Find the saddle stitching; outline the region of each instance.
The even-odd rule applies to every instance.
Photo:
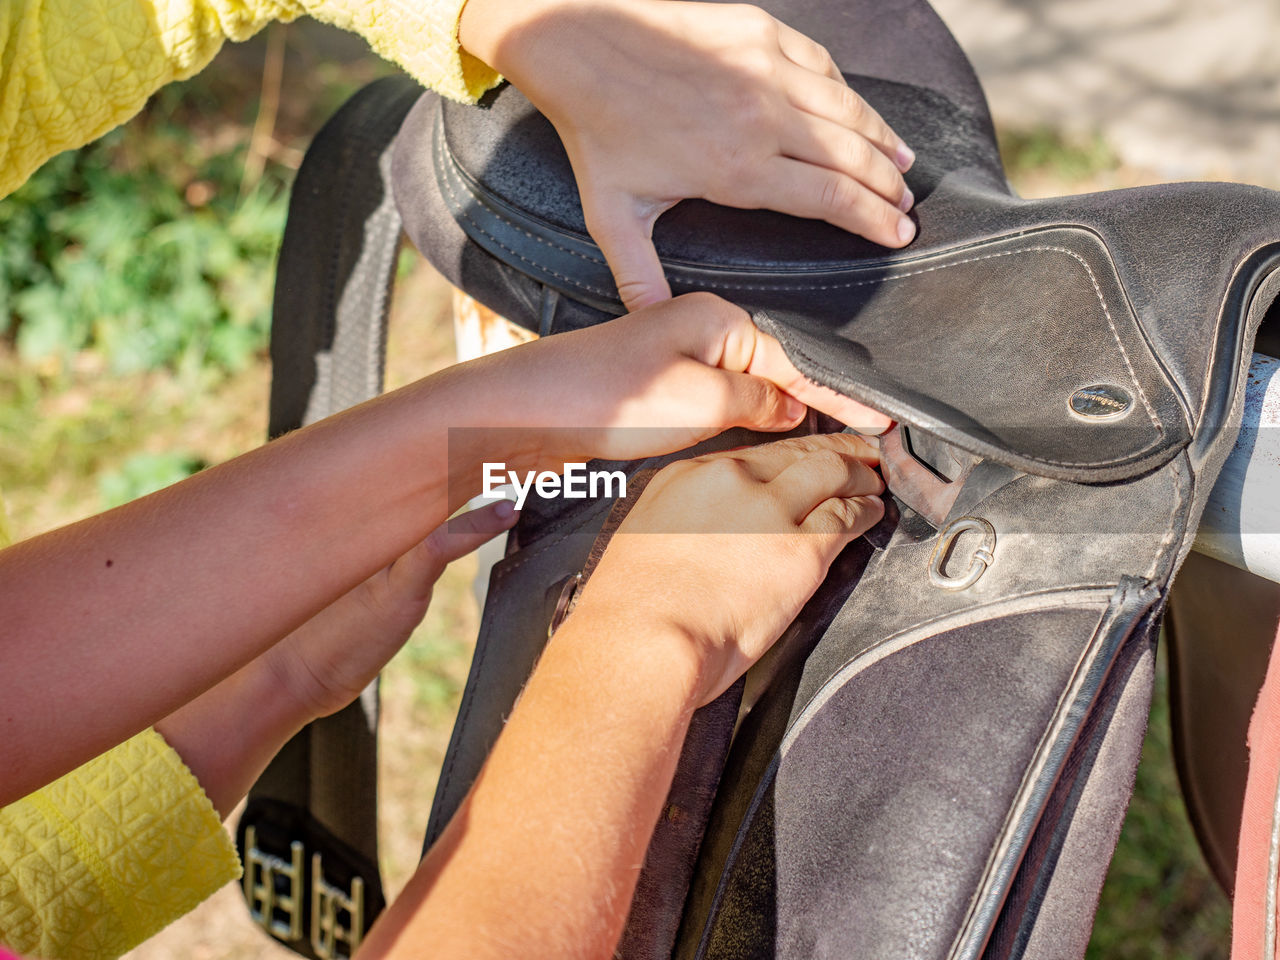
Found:
[[[609,267],[602,254],[598,257],[574,249],[568,246],[563,246],[552,240],[540,237],[506,216],[496,207],[492,207],[482,203],[495,218],[512,227],[530,239],[582,260],[595,266]],[[474,180],[471,176],[462,169],[449,150],[447,142],[443,132],[443,113],[438,119],[438,129],[435,135],[443,141],[444,146],[433,151],[436,158],[437,173],[443,175],[438,179],[447,184],[449,180],[447,169],[441,169],[442,158],[440,154],[448,154],[445,160],[456,172],[457,177],[465,184],[467,180]],[[457,203],[457,195],[449,184],[450,199],[454,200],[461,212],[463,206]],[[582,288],[608,296],[608,294],[582,283]],[[497,243],[499,241],[477,224],[478,228]],[[474,198],[479,199],[475,191],[468,189]],[[578,283],[570,278],[562,278],[571,283]],[[470,222],[475,223],[472,218],[462,213]],[[510,249],[504,246],[503,249]]]
[[[607,299],[614,298],[616,292],[600,289],[589,284],[561,274],[524,256],[503,242],[488,230],[466,211],[446,172],[442,170],[438,180],[456,211],[455,216],[462,218],[476,230],[505,252],[532,267],[535,271],[550,275],[570,286],[581,289]],[[535,235],[495,210],[490,209],[491,215],[536,242],[553,249],[582,259],[596,266],[607,266],[607,264]]]
[[[1119,349],[1122,358],[1140,398],[1158,434],[1163,435],[1163,427],[1156,414],[1139,381],[1107,305],[1099,284],[1092,270],[1083,258],[1074,252],[1063,248],[1056,248],[1076,259],[1084,268],[1094,288],[1096,296]]]
[[[1076,467],[1094,468],[1120,464],[1133,460],[1133,454],[1104,461],[1082,461],[1060,460],[1044,456],[1037,456],[1029,454],[1018,454],[1028,460],[1050,466],[1075,468]],[[789,348],[814,368],[818,369],[834,377],[838,375],[837,371],[816,359],[800,345],[792,343]],[[807,380],[815,385],[824,387],[828,386],[804,373]]]
[[[1043,252],[1059,252],[1073,258],[1085,269],[1129,376],[1157,433],[1163,437],[1164,429],[1137,376],[1093,271],[1082,257],[1067,248],[1056,246],[1036,246],[964,259],[887,277],[836,284],[798,285],[770,285],[728,284],[699,280],[701,286],[731,291],[736,290],[812,291],[846,289],[904,279],[944,269],[1022,253]],[[567,277],[522,255],[505,244],[464,211],[459,204],[459,215],[498,247],[540,272],[550,275],[570,285],[600,296],[611,297],[611,293],[576,279]],[[492,215],[536,242],[575,256],[582,255],[529,232],[497,211],[490,211]],[[1086,465],[1086,462],[1057,461],[1038,457],[1044,462],[1064,466]],[[445,182],[452,201],[457,204],[457,196]]]
[[[699,286],[722,290],[783,291],[809,292],[852,288],[886,283],[955,267],[1019,254],[1040,252],[1064,254],[1079,263],[1086,273],[1133,385],[1158,435],[1164,436],[1164,428],[1140,382],[1111,313],[1094,271],[1082,256],[1069,248],[1056,245],[1037,245],[969,257],[883,277],[829,284],[772,284],[726,283],[699,279]],[[459,216],[501,249],[538,271],[552,276],[570,285],[596,295],[611,298],[615,294],[577,279],[568,277],[526,257],[504,243],[467,212],[445,171],[439,171],[446,174],[440,180]],[[559,252],[568,254],[596,266],[608,266],[605,262],[591,257],[533,233],[495,208],[487,208],[491,216],[534,242]],[[1063,466],[1084,466],[1085,462],[1059,461],[1036,457],[1043,462]]]
[[[1179,517],[1182,513],[1188,498],[1181,493],[1183,474],[1179,456],[1172,461],[1170,465],[1174,479],[1175,504],[1169,515],[1169,523],[1159,545],[1157,553],[1154,557],[1146,575],[1146,580],[1153,581],[1157,578],[1159,567],[1167,549],[1177,539],[1176,535]]]

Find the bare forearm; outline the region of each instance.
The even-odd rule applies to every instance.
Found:
[[[604,958],[611,956],[626,917],[648,843],[669,788],[692,711],[716,698],[768,650],[822,581],[833,558],[883,516],[877,449],[861,437],[828,433],[676,462],[655,475],[612,537],[570,617],[551,640],[476,784],[401,896],[373,929],[363,960],[417,956],[464,957]]]
[[[277,751],[313,717],[312,713],[294,699],[285,695],[278,678],[272,677],[259,658],[154,725],[191,771],[221,817],[226,818],[261,774]]]
[[[276,752],[305,724],[343,709],[364,691],[390,659],[404,644],[426,612],[433,586],[446,565],[511,526],[513,512],[496,505],[469,512],[445,524],[391,565],[348,593],[243,668],[155,725],[190,768],[219,812],[225,817],[260,775]]]
[[[602,958],[610,956],[622,929],[650,835],[666,797],[692,710],[696,680],[691,660],[675,638],[623,636],[597,625],[570,620],[551,642],[473,790],[404,892],[374,929],[361,957],[457,957]]]
[[[689,295],[589,329],[570,332],[464,364],[304,430],[136,503],[0,551],[0,771],[0,804],[17,798],[162,718],[244,665],[342,594],[402,554],[480,487],[480,462],[503,459],[511,469],[560,468],[567,459],[633,459],[680,449],[735,425],[775,431],[796,426],[807,402],[853,424],[867,408],[810,384],[790,364],[777,341],[758,332],[743,311],[709,295]]]
[[[238,669],[337,597],[392,561],[439,524],[449,513],[449,467],[457,474],[470,468],[457,450],[450,464],[446,424],[467,424],[484,415],[473,387],[455,375],[425,381],[300,432],[125,507],[0,551],[0,724],[0,768],[9,771],[0,787],[0,805],[28,792],[161,718]]]

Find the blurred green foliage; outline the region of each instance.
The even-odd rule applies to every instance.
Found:
[[[180,372],[204,369],[229,372],[239,370],[265,345],[269,323],[273,258],[282,232],[287,199],[280,183],[265,179],[241,198],[239,153],[205,156],[184,130],[163,118],[148,129],[121,128],[87,147],[55,157],[14,194],[0,202],[0,332],[11,337],[23,362],[63,361],[89,347],[105,358],[109,372],[123,374],[164,367]]]
[[[400,655],[412,680],[415,706],[429,722],[451,723],[459,705],[469,670],[472,648],[470,631],[463,630],[451,623],[442,628],[425,622],[415,633]],[[461,598],[451,597],[452,604],[457,605],[470,600],[463,589]],[[444,618],[448,619],[453,610],[445,610]]]
[[[1198,846],[1186,812],[1172,756],[1167,669],[1167,647],[1162,645],[1158,654],[1158,669],[1150,719],[1132,799],[1103,891],[1086,960],[1225,960],[1229,953],[1231,904],[1212,876]]]
[[[1016,184],[1021,177],[1047,173],[1067,184],[1073,181],[1085,181],[1099,174],[1114,170],[1120,166],[1119,157],[1104,139],[1096,133],[1090,136],[1069,136],[1053,128],[1038,126],[1033,128],[1001,130],[998,137],[1001,156],[1008,178]]]
[[[165,451],[157,453],[138,453],[126,459],[119,469],[101,475],[98,480],[99,495],[104,509],[110,509],[159,490],[187,477],[208,465],[190,453],[178,451]]]

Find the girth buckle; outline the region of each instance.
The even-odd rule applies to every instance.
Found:
[[[286,861],[257,847],[255,827],[249,825],[245,832],[245,858],[243,878],[243,887],[251,919],[276,938],[287,941],[295,940],[301,936],[303,921],[302,897],[304,848],[300,840],[290,843],[290,861]],[[287,891],[277,890],[277,879],[285,880]],[[284,914],[283,919],[276,914]]]
[[[310,937],[313,950],[323,960],[338,960],[351,957],[360,944],[364,927],[363,909],[364,883],[360,876],[353,876],[349,894],[327,882],[324,878],[321,853],[313,853],[312,858],[312,900]],[[346,911],[347,921],[345,926],[338,921],[339,911]],[[347,946],[346,952],[340,955],[337,951],[339,941]]]

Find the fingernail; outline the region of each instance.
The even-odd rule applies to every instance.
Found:
[[[807,413],[807,405],[802,401],[792,396],[787,396],[784,408],[784,414],[785,418],[788,422],[800,419]]]
[[[899,222],[897,230],[898,237],[902,244],[908,244],[914,237],[916,232],[916,228],[913,222],[906,217],[902,217]]]
[[[904,192],[898,204],[898,208],[904,213],[908,212],[914,204],[915,200],[914,196],[909,187],[904,187]]]
[[[896,151],[895,158],[896,164],[901,172],[906,173],[914,163],[916,156],[914,151],[904,143],[899,143]]]
[[[501,519],[510,519],[515,513],[515,505],[513,501],[504,499],[498,501],[494,509],[494,514]]]

